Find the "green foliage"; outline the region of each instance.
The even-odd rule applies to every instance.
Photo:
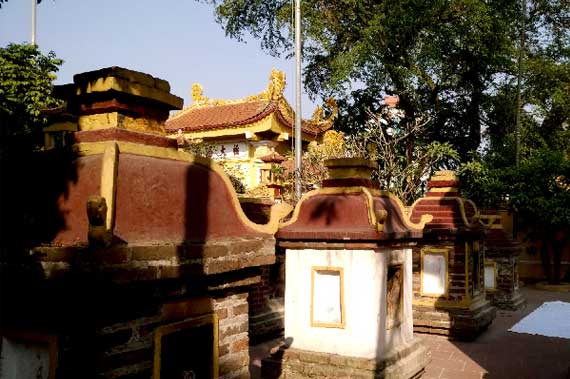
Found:
[[[182,143],[179,142],[179,146],[185,151],[192,154],[199,156],[208,158],[212,158],[216,150],[216,145],[211,143],[204,142],[201,140],[195,141],[197,140],[190,140],[183,138]]]
[[[542,0],[526,0],[526,10],[521,10],[521,2],[501,0],[399,1],[307,0],[302,2],[305,71],[303,83],[311,96],[324,98],[333,95],[339,100],[340,112],[337,128],[349,134],[364,127],[370,111],[375,114],[381,110],[381,93],[397,93],[409,122],[421,115],[428,115],[430,122],[426,127],[426,137],[431,141],[449,142],[465,161],[480,144],[483,130],[487,130],[494,146],[504,145],[503,134],[513,132],[516,104],[517,57],[522,50],[524,58],[522,88],[525,109],[542,112],[543,120],[525,115],[525,122],[542,122],[559,126],[567,113],[568,97],[567,65],[569,61],[570,5],[568,1]],[[281,0],[204,0],[215,5],[218,20],[230,37],[241,39],[248,33],[261,40],[262,47],[274,55],[292,55],[292,2]],[[525,29],[521,29],[523,15]],[[524,35],[524,47],[520,43]]]
[[[535,150],[517,166],[494,168],[487,163],[474,161],[463,165],[460,171],[463,193],[474,200],[480,205],[489,206],[506,206],[515,211],[517,224],[528,232],[527,236],[540,250],[544,272],[550,283],[555,284],[559,282],[562,252],[570,241],[570,164],[567,145],[566,151],[554,150],[547,147]],[[570,280],[570,271],[566,275]]]
[[[356,133],[347,136],[345,149],[350,155],[377,161],[379,167],[372,177],[379,182],[381,188],[391,191],[406,204],[410,204],[423,194],[425,182],[433,171],[455,165],[459,158],[457,151],[447,142],[429,141],[425,138],[428,121],[420,118],[410,121],[402,110],[384,107],[379,114],[371,115],[371,119],[367,122],[367,127]]]
[[[570,227],[570,162],[564,152],[545,148],[536,151],[532,156],[522,161],[520,166],[493,168],[481,162],[475,161],[462,165],[460,172],[463,193],[480,205],[489,206],[508,206],[517,213],[520,222],[541,231]]]
[[[493,170],[486,165],[479,161],[474,160],[461,165],[458,174],[460,178],[462,195],[474,201],[477,205],[485,207],[498,207],[506,205],[506,189],[500,174],[503,171],[497,170]]]
[[[230,180],[231,183],[236,193],[241,194],[245,194],[246,190],[245,186],[242,181],[239,177],[227,171],[226,170],[226,174]]]
[[[57,106],[60,102],[52,96],[53,87],[52,82],[55,78],[55,74],[63,61],[56,58],[52,51],[46,56],[41,53],[37,46],[10,44],[5,48],[0,48],[0,117],[1,123],[0,128],[3,142],[2,151],[9,146],[28,149],[38,149],[41,144],[41,128],[46,124],[46,117],[42,114],[43,110]]]
[[[305,62],[304,81],[309,94],[324,98],[333,95],[339,98],[340,111],[339,128],[348,132],[363,127],[367,118],[366,110],[376,114],[380,108],[381,92],[393,92],[399,94],[407,116],[412,121],[420,114],[430,114],[430,139],[451,142],[464,157],[468,151],[477,148],[480,140],[481,114],[485,91],[491,84],[495,73],[505,71],[512,63],[512,36],[517,13],[516,3],[503,1],[461,0],[420,2],[413,0],[397,1],[308,0],[302,2]],[[270,0],[243,1],[237,0],[214,1],[218,18],[229,36],[240,39],[246,32],[261,39],[263,47],[272,54],[290,54],[292,46],[291,2]]]
[[[570,163],[568,159],[562,152],[546,149],[538,151],[532,158],[525,161],[517,168],[513,168],[506,173],[504,181],[509,193],[509,203],[516,211],[523,222],[539,232],[546,232],[563,229],[570,227]]]

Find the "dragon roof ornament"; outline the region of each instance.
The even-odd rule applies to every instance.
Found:
[[[283,93],[286,83],[285,73],[274,68],[271,71],[269,78],[269,82],[265,90],[258,94],[239,99],[230,100],[222,99],[211,99],[203,94],[204,91],[202,86],[198,83],[192,84],[192,91],[191,89],[193,104],[188,108],[195,108],[207,106],[211,106],[233,104],[257,101],[280,101],[283,97]]]
[[[237,104],[252,102],[273,102],[277,103],[278,108],[286,118],[294,120],[294,111],[283,95],[286,84],[286,76],[284,72],[273,68],[269,76],[269,82],[266,88],[260,93],[239,99],[230,100],[222,99],[212,99],[204,95],[204,88],[198,83],[192,83],[191,92],[193,103],[189,106],[171,117],[171,119],[177,118],[192,110],[206,107]],[[322,106],[317,106],[310,120],[305,120],[304,123],[308,122],[313,125],[323,127],[330,126],[338,116],[338,108],[337,104],[333,98],[329,98]],[[325,116],[326,112],[329,115]]]

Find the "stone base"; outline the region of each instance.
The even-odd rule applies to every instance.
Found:
[[[288,348],[282,348],[262,361],[261,377],[265,379],[331,379],[346,378],[373,379],[384,378],[401,379],[420,378],[430,360],[429,349],[423,342],[422,337],[416,337],[413,343],[392,351],[387,354],[385,358],[380,360],[359,358]]]
[[[473,340],[487,328],[496,317],[496,308],[491,305],[488,301],[483,301],[472,305],[469,309],[453,308],[435,308],[423,306],[413,306],[414,332],[419,333],[436,334],[464,340]]]
[[[503,310],[507,310],[514,311],[523,308],[526,304],[526,300],[517,289],[515,292],[507,294],[508,293],[487,292],[487,299],[496,307]]]
[[[275,307],[268,311],[257,315],[250,316],[249,333],[250,341],[254,344],[278,337],[283,335],[284,327],[284,311],[282,303],[279,309],[275,309]]]

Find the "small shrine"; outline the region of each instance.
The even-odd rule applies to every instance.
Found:
[[[459,193],[459,180],[453,171],[437,171],[429,180],[427,193],[413,204],[410,212],[412,221],[418,222],[424,215],[432,214],[433,218],[425,227],[423,240],[414,249],[413,269],[414,297],[413,301],[414,317],[414,331],[435,334],[441,334],[464,339],[473,339],[488,327],[495,317],[496,311],[486,298],[484,282],[485,258],[483,247],[484,232],[479,223],[479,214],[476,206],[472,201],[462,198]]]
[[[255,224],[245,217],[228,177],[213,161],[179,151],[175,140],[167,137],[164,126],[170,110],[181,108],[183,100],[171,94],[168,82],[139,72],[115,67],[74,75],[74,82],[68,86],[65,112],[76,116],[67,119],[68,147],[47,150],[20,164],[11,174],[11,203],[4,216],[11,220],[0,258],[2,313],[0,328],[0,378],[7,378],[187,378],[249,378],[248,291],[261,281],[261,267],[275,263],[275,234],[279,218],[290,211],[285,204],[276,205],[266,226]]]
[[[281,226],[277,234],[278,246],[285,249],[285,345],[262,363],[262,378],[294,378],[298,377],[325,378],[412,378],[420,375],[429,361],[428,348],[413,334],[412,307],[412,248],[422,236],[422,229],[429,216],[423,217],[420,223],[410,222],[400,201],[391,193],[379,190],[370,177],[374,163],[360,159],[339,159],[326,161],[330,175],[321,188],[305,194],[295,209],[292,219]]]
[[[274,151],[282,156],[291,150],[294,133],[294,112],[282,93],[286,86],[285,73],[274,69],[270,73],[269,83],[266,89],[260,93],[240,99],[230,100],[211,99],[205,95],[202,86],[196,83],[192,87],[193,104],[175,114],[166,121],[166,130],[169,136],[181,140],[199,141],[213,145],[215,149],[213,159],[222,161],[229,167],[237,169],[242,175],[243,183],[249,190],[263,183],[264,177],[271,168],[271,164],[261,159]],[[324,132],[331,128],[337,116],[337,109],[335,101],[330,98],[325,104],[327,115],[322,107],[317,107],[311,120],[302,120],[302,139],[304,147],[312,141],[320,141]]]
[[[485,243],[485,262],[484,281],[487,298],[495,306],[500,309],[513,310],[519,309],[525,305],[526,301],[519,289],[519,283],[518,262],[519,256],[523,249],[521,245],[506,233],[500,211],[487,211],[479,218],[486,230]]]

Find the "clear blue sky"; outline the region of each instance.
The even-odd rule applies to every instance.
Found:
[[[258,93],[266,87],[272,66],[285,72],[287,77],[286,96],[293,106],[293,61],[273,58],[261,50],[259,41],[252,38],[245,43],[226,37],[220,25],[216,24],[213,6],[191,0],[44,0],[38,5],[37,42],[43,52],[53,51],[65,61],[58,74],[57,84],[72,82],[73,74],[115,65],[137,70],[168,80],[174,94],[183,98],[185,107],[191,103],[190,88],[192,83],[197,82],[203,85],[205,95],[212,98],[238,98]],[[9,0],[0,11],[0,46],[4,47],[9,43],[28,43],[31,38],[31,0]],[[302,114],[309,118],[315,106],[304,96]]]

